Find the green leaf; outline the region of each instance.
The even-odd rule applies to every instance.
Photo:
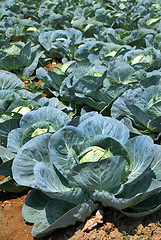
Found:
[[[0,87],[1,91],[3,89],[19,89],[24,87],[24,85],[22,81],[14,74],[3,70],[0,70]]]
[[[127,141],[127,142],[125,145],[129,153],[130,159],[130,164],[129,166],[130,174],[129,174],[127,183],[129,183],[138,179],[150,165],[153,159],[154,155],[154,146],[153,141],[150,137],[146,136],[142,135],[144,136],[138,136],[131,139]]]
[[[7,144],[7,137],[10,131],[18,127],[19,127],[19,123],[20,119],[18,118],[14,118],[14,115],[13,118],[10,119],[0,123],[0,144],[4,146],[8,145]]]
[[[34,172],[36,180],[37,185],[38,187],[43,193],[52,198],[61,199],[65,200],[71,203],[78,204],[79,204],[85,201],[86,196],[82,190],[77,188],[72,188],[62,176],[57,172],[51,164],[50,167],[41,162],[38,163],[37,162],[34,168]]]
[[[49,145],[50,155],[54,165],[63,176],[66,176],[71,168],[72,167],[77,164],[78,164],[78,160],[77,155],[79,155],[82,151],[86,138],[86,136],[83,136],[82,132],[78,129],[72,126],[66,126],[58,131],[54,134],[52,136],[50,140]]]
[[[104,190],[110,192],[120,186],[122,177],[125,172],[125,165],[126,161],[123,158],[119,157],[110,157],[112,158],[107,158],[103,160],[96,162],[86,162],[78,165],[74,167],[68,175],[68,180],[70,184],[81,188],[85,190],[86,191],[91,191],[91,192],[96,190],[102,191]]]
[[[85,120],[81,123],[79,124],[78,128],[80,131],[85,133],[88,138],[90,138],[96,135],[104,134],[107,136],[114,138],[122,143],[125,143],[129,137],[129,131],[122,123],[117,120],[113,118],[108,117],[104,117],[100,115],[96,116],[94,116],[90,118]]]
[[[25,200],[25,202],[22,210],[22,214],[24,218],[27,222],[33,223],[36,222],[38,216],[45,207],[48,202],[52,200],[51,198],[41,192],[41,191],[33,189],[27,196]]]
[[[15,157],[15,154],[8,149],[2,146],[0,146],[0,157],[4,163],[11,160]]]
[[[129,81],[130,83],[129,79],[130,75],[132,75],[135,71],[133,67],[128,64],[124,62],[123,63],[122,61],[120,66],[120,61],[114,61],[116,62],[111,62],[108,68],[108,71],[107,78],[108,76],[111,82],[123,83]]]
[[[160,98],[158,98],[158,103],[157,100],[155,97],[150,101],[152,102],[152,100],[154,101],[153,105],[149,108],[147,109],[147,113],[153,117],[155,118],[156,117],[160,117],[161,113],[161,105]],[[150,106],[150,102],[149,100],[149,104]],[[156,104],[155,102],[156,100]]]
[[[56,229],[66,227],[70,225],[74,225],[77,221],[81,222],[85,221],[86,217],[90,216],[92,212],[96,209],[97,209],[98,205],[93,203],[92,201],[89,201],[80,205],[76,206],[75,205],[65,201],[53,199],[53,200],[46,205],[44,210],[42,211],[38,217],[36,222],[35,223],[32,231],[33,237],[42,237],[50,233]]]
[[[142,135],[141,134],[138,129],[137,131],[137,128],[134,128],[132,124],[132,121],[128,118],[124,117],[121,121],[129,130],[131,132],[138,135]]]
[[[147,198],[157,193],[161,190],[161,183],[147,175],[136,183],[132,183],[124,187],[123,190],[120,194],[114,194],[104,191],[99,191],[97,190],[93,193],[94,201],[98,201],[102,203],[105,207],[111,207],[115,208],[119,210],[125,209],[131,207],[135,207],[135,205],[141,202]],[[121,190],[121,189],[122,188],[118,189]]]
[[[65,113],[58,109],[51,107],[42,107],[38,109],[27,113],[21,118],[20,124],[21,128],[23,128],[25,129],[32,126],[34,124],[42,121],[51,122],[57,126],[57,130],[67,124],[70,120],[66,113]]]
[[[24,77],[28,77],[32,76],[32,75],[34,72],[38,64],[40,58],[44,52],[42,50],[41,52],[37,52],[35,53],[35,57],[33,61],[30,65],[23,69],[23,73],[22,76]]]
[[[49,71],[48,72],[43,68],[41,67],[36,70],[36,74],[39,80],[40,80],[50,86],[56,90],[60,90],[59,89],[64,78],[64,76],[62,75],[56,74],[55,72]]]
[[[7,147],[11,152],[16,153],[18,152],[21,146],[21,141],[22,135],[24,131],[24,129],[18,128],[16,128],[9,132],[7,140]]]
[[[149,122],[149,126],[150,130],[156,132],[160,132],[161,130],[161,116],[160,116],[158,117],[157,117]]]
[[[108,136],[104,134],[99,134],[101,135],[97,135],[89,139],[86,144],[90,146],[97,146],[104,150],[105,151],[102,157],[101,158],[101,159],[110,157],[115,156],[120,156],[127,160],[128,163],[129,161],[129,155],[126,149],[122,143],[121,143],[117,140],[115,138],[109,137]],[[81,154],[82,156],[86,150]],[[92,161],[92,160],[93,159],[89,160]],[[80,159],[80,156],[79,157]]]
[[[28,188],[19,185],[9,176],[2,181],[0,181],[0,189],[4,191],[18,193],[18,192],[22,192],[26,190]]]
[[[112,117],[119,119],[122,119],[124,117],[132,116],[132,112],[130,110],[127,106],[130,105],[139,104],[141,101],[143,93],[143,90],[140,88],[136,88],[134,89],[130,89],[128,90],[119,97],[113,104],[111,109],[111,113]]]
[[[12,166],[13,160],[9,160],[5,162],[0,165],[0,175],[8,176],[12,176],[12,172],[11,168]]]
[[[143,201],[142,201],[133,207],[124,210],[121,212],[127,216],[132,217],[142,217],[148,215],[157,211],[161,208],[161,192],[160,192],[151,196]]]
[[[161,146],[156,144],[154,146],[154,157],[152,162],[150,166],[151,169],[154,173],[157,180],[161,181]]]
[[[150,115],[146,114],[147,113],[143,111],[138,107],[134,105],[127,105],[127,107],[136,119],[146,127],[148,126],[148,122],[150,121],[151,117]]]
[[[50,165],[50,159],[48,147],[48,143],[51,136],[51,134],[47,133],[46,134],[40,135],[32,139],[22,146],[18,152],[13,162],[12,170],[15,181],[21,185],[30,187],[37,188],[37,186],[34,174],[34,167],[37,162],[43,162],[48,165]]]

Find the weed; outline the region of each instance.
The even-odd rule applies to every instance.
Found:
[[[29,84],[27,84],[27,88],[33,93],[35,93],[41,89],[41,87],[40,86],[36,86],[36,84],[37,83],[33,82]]]
[[[127,232],[126,231],[122,231],[122,235],[123,234],[125,240],[130,240],[130,237],[129,237]]]
[[[7,230],[6,228],[3,232],[2,236],[0,240],[3,240],[5,234]]]

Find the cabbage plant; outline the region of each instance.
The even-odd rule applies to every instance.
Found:
[[[148,47],[143,50],[140,49],[128,51],[129,52],[125,53],[124,57],[123,57],[125,61],[126,62],[130,64],[137,70],[140,69],[144,69],[148,71],[152,71],[160,68],[160,57],[161,55],[160,50],[156,50],[156,49],[152,47]]]
[[[63,127],[55,133],[46,133],[38,136],[32,139],[22,146],[18,152],[13,162],[12,170],[15,181],[23,186],[33,187],[33,189],[27,197],[23,209],[23,215],[25,220],[34,224],[32,232],[33,236],[38,238],[46,235],[59,228],[74,224],[78,221],[84,221],[100,204],[117,209],[127,215],[137,217],[149,214],[160,208],[161,204],[161,176],[160,172],[161,162],[161,147],[154,144],[152,139],[147,136],[139,136],[129,139],[129,130],[118,120],[95,113],[88,113],[81,116],[79,120],[75,126],[69,125]]]
[[[41,134],[48,132],[55,132],[70,122],[70,120],[67,114],[56,108],[47,106],[45,107],[40,107],[39,109],[28,112],[29,108],[18,106],[17,110],[21,111],[19,113],[11,112],[7,112],[0,115],[0,124],[1,128],[0,133],[1,138],[0,143],[0,157],[2,161],[0,163],[0,175],[6,176],[5,180],[0,182],[0,189],[6,191],[13,192],[24,191],[25,187],[21,187],[12,179],[12,171],[11,169],[13,160],[16,154],[22,145],[29,140]],[[27,111],[22,117],[22,111]],[[19,105],[23,101],[19,99]],[[43,98],[42,105],[44,101],[46,100]],[[14,102],[10,105],[15,105]],[[22,96],[24,94],[21,92]],[[54,104],[54,101],[51,102]],[[13,110],[16,111],[16,108]]]
[[[26,44],[22,42],[18,42],[5,47],[7,48],[3,49],[5,50],[0,49],[0,69],[9,71],[13,71],[22,77],[22,79],[27,79],[25,78],[31,77],[38,64],[38,62],[40,58],[43,53],[43,51],[40,52],[38,51],[39,45],[32,47],[30,42],[26,43]]]
[[[161,115],[161,87],[158,85],[154,86],[151,86],[144,90],[144,89],[140,88],[130,89],[128,90],[117,99],[113,104],[111,110],[111,115],[116,118],[123,121],[132,133],[141,134],[145,133],[149,134],[153,137],[156,138],[159,133],[160,133],[161,129],[160,123]]]
[[[47,52],[50,52],[50,55],[54,54],[57,56],[64,56],[64,55],[70,59],[71,60],[73,60],[75,56],[75,52],[77,49],[77,45],[78,47],[81,43],[82,39],[82,32],[76,29],[72,28],[68,28],[67,30],[59,30],[44,32],[40,33],[39,37],[39,41],[40,43],[44,48]]]
[[[45,133],[50,132],[54,133],[55,132],[70,122],[70,120],[67,114],[56,108],[48,106],[45,106],[29,112],[23,115],[20,121],[20,127],[18,128],[13,129],[8,135],[7,144],[7,148],[12,152],[17,153],[17,152],[22,145],[32,138],[38,135]]]

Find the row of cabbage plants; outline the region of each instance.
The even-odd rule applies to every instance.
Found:
[[[10,0],[6,2],[2,0],[0,4],[0,174],[6,177],[0,184],[0,189],[11,192],[19,192],[32,189],[27,197],[22,211],[24,219],[28,222],[34,224],[32,232],[33,236],[38,238],[49,234],[56,229],[72,225],[79,221],[83,221],[100,206],[115,208],[130,217],[139,217],[148,215],[158,210],[161,206],[161,148],[160,144],[161,122],[161,27],[161,1],[119,0],[101,0],[65,1],[61,0],[37,1]],[[54,61],[58,62],[53,70],[47,71],[45,66]],[[35,86],[38,81],[43,82],[40,87]],[[26,81],[30,82],[26,88]]]

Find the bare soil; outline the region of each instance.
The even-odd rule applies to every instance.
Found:
[[[61,65],[54,60],[51,61],[53,62],[50,62],[43,68],[47,71],[54,71],[54,67],[59,67],[57,66]]]
[[[146,240],[150,239],[155,240],[161,240],[161,210],[155,213],[143,218],[135,219],[129,218],[125,216],[119,212],[109,208],[104,209],[103,223],[99,224],[92,230],[88,232],[83,230],[84,224],[78,223],[74,226],[70,226],[66,228],[57,230],[50,236],[39,240],[68,240],[66,239],[75,240],[111,240],[109,239],[124,240],[139,240],[141,239]],[[0,230],[0,240],[33,240],[32,233],[31,235],[32,226],[26,223],[25,222],[22,216],[22,207],[28,192],[15,194],[16,193],[8,193],[0,190],[0,205],[1,209]]]

